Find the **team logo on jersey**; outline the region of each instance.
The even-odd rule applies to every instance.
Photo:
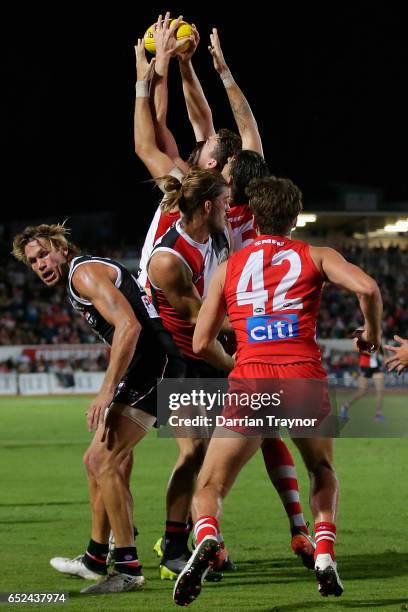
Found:
[[[250,343],[266,342],[293,338],[298,336],[298,315],[294,314],[282,315],[277,314],[275,315],[268,315],[256,316],[247,318],[247,325],[248,339]]]
[[[147,295],[142,295],[141,298],[147,312],[150,318],[159,318],[159,315],[156,309],[153,304],[149,299]]]
[[[96,319],[89,311],[85,310],[83,312],[83,316],[91,327],[93,328],[95,327],[97,323]]]

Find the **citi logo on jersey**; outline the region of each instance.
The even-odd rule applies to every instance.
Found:
[[[248,338],[250,343],[273,341],[291,338],[298,336],[298,315],[294,314],[281,316],[277,315],[268,315],[249,317],[247,320],[247,328]]]

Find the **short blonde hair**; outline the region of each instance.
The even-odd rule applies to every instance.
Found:
[[[80,249],[67,239],[71,231],[62,224],[41,224],[37,226],[29,226],[21,233],[14,237],[12,255],[18,260],[29,266],[25,252],[25,248],[29,242],[34,240],[45,239],[56,249],[67,248],[69,254],[76,255],[80,254]]]

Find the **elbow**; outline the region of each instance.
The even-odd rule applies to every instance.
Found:
[[[141,327],[140,323],[136,320],[127,319],[127,320],[123,322],[122,331],[126,338],[129,338],[129,340],[134,340],[135,344],[137,341],[141,331]]]
[[[135,152],[138,157],[143,160],[147,160],[152,156],[154,149],[154,148],[150,143],[144,142],[139,139],[135,139]]]
[[[193,314],[195,315],[191,315],[188,319],[188,322],[193,326],[195,327],[197,323],[198,318],[198,314]]]
[[[381,299],[381,296],[379,288],[375,280],[369,277],[362,284],[359,291],[359,295],[363,296],[363,297],[371,299]]]
[[[200,357],[204,358],[207,352],[209,345],[208,341],[205,338],[194,335],[193,340],[193,352]]]
[[[139,141],[140,140],[135,139],[135,152],[138,157],[142,158],[145,156],[145,152],[146,148],[144,144]]]

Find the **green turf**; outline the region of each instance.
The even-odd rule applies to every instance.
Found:
[[[313,574],[304,570],[290,552],[287,522],[277,497],[269,483],[259,455],[245,468],[225,504],[223,533],[240,571],[225,576],[221,583],[206,585],[201,596],[190,608],[197,611],[222,610],[292,611],[335,610],[408,610],[408,546],[407,542],[408,496],[408,445],[405,439],[341,439],[336,442],[336,459],[341,486],[337,555],[346,593],[339,599],[322,599],[318,594]],[[144,591],[106,596],[83,596],[78,593],[86,582],[56,573],[49,565],[49,558],[58,555],[75,556],[82,552],[89,538],[89,517],[85,476],[81,458],[90,438],[86,430],[84,414],[89,399],[84,398],[2,398],[0,402],[0,506],[1,558],[0,591],[69,591],[71,600],[58,609],[111,611],[177,610],[171,599],[172,584],[158,580],[157,561],[150,549],[163,530],[165,485],[177,453],[173,440],[158,439],[153,433],[136,449],[133,482],[136,522],[139,529],[138,548],[148,582]],[[311,519],[307,503],[307,477],[295,451],[306,514]],[[395,395],[396,406],[405,406],[406,399]],[[26,605],[30,610],[45,609],[50,606]],[[17,609],[7,604],[0,609]]]

